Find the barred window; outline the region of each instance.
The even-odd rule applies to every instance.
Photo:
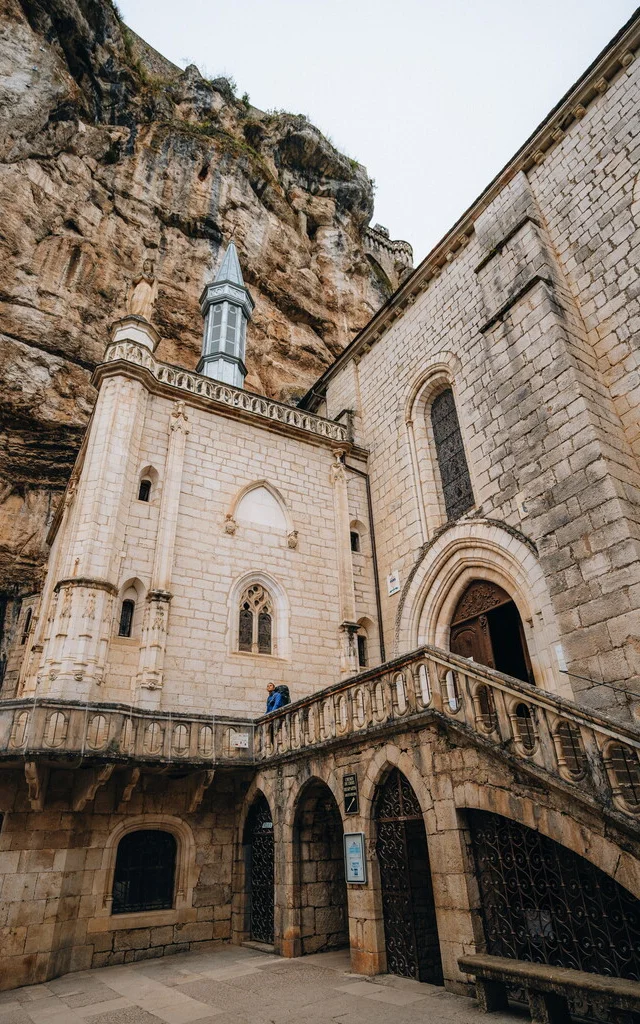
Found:
[[[240,602],[238,625],[238,651],[262,654],[273,654],[273,600],[268,591],[261,584],[253,584],[243,592]]]
[[[116,914],[169,909],[173,907],[176,857],[176,841],[173,835],[164,831],[147,829],[134,831],[125,835],[119,843],[114,874],[112,912]]]
[[[455,520],[474,504],[474,497],[452,390],[450,388],[438,394],[431,406],[431,420],[438,464],[442,485],[444,501],[448,520]]]

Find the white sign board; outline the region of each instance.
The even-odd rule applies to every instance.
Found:
[[[391,596],[401,591],[399,570],[395,569],[387,576],[388,594]]]
[[[366,884],[367,880],[366,862],[365,855],[365,837],[363,832],[355,833],[344,833],[344,841],[345,875],[347,883],[354,884]]]
[[[249,745],[249,734],[246,732],[241,732],[231,731],[230,735],[231,747],[237,749],[248,749]]]

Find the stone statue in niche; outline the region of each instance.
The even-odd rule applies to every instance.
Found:
[[[154,264],[152,260],[144,259],[142,274],[135,278],[133,282],[133,287],[128,300],[128,314],[141,317],[150,323],[157,292],[157,282],[154,271]]]

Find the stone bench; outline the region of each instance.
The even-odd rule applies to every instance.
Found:
[[[606,1011],[608,1018],[623,1024],[640,1024],[640,982],[584,972],[576,970],[482,954],[459,957],[458,964],[461,970],[475,976],[477,1000],[482,1011],[489,1012],[508,1009],[506,984],[524,987],[527,997],[533,1024],[568,1024],[571,1020],[567,998],[577,996]]]

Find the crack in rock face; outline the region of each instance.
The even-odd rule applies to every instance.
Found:
[[[153,321],[162,338],[157,357],[193,369],[200,353],[202,325],[198,299],[204,283],[214,276],[222,247],[233,237],[256,305],[247,344],[248,389],[293,403],[374,314],[401,278],[380,267],[366,250],[365,234],[373,209],[372,184],[364,167],[339,153],[304,116],[279,113],[266,114],[237,99],[227,79],[207,80],[192,66],[182,72],[127,29],[108,0],[6,0],[0,19],[0,107],[4,128],[0,146],[0,185],[2,280],[0,284],[0,594],[20,596],[40,587],[47,527],[70,473],[95,397],[88,378],[104,353],[110,323],[125,311],[127,294],[145,259],[152,259],[159,287]]]

